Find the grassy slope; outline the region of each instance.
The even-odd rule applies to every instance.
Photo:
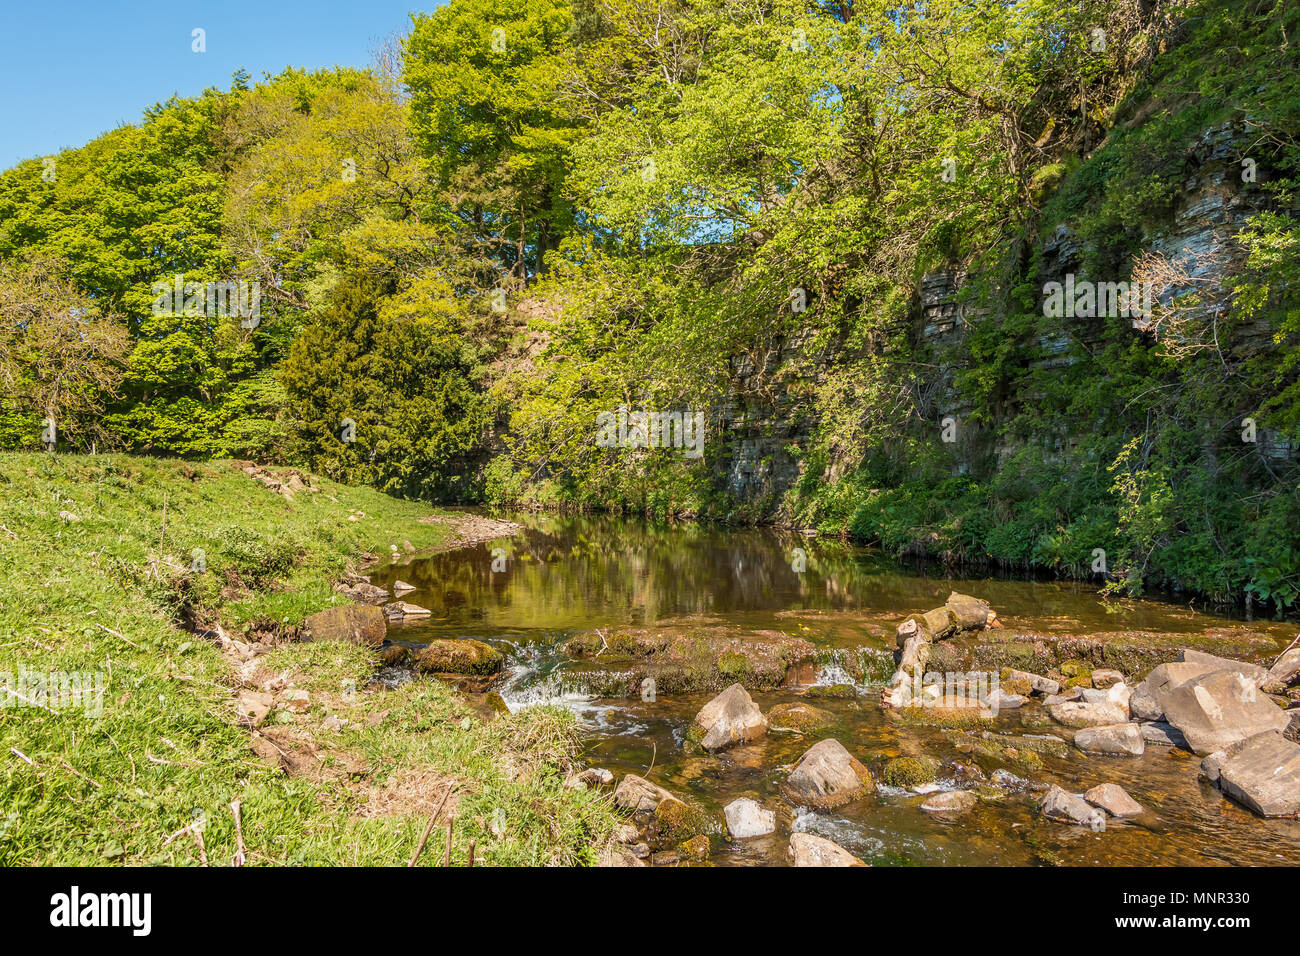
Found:
[[[211,865],[227,865],[237,848],[230,801],[239,798],[249,863],[392,864],[407,861],[446,782],[456,782],[456,860],[464,861],[470,839],[477,842],[476,861],[499,865],[587,861],[614,821],[606,802],[559,785],[575,745],[570,717],[550,710],[486,719],[438,681],[417,681],[393,691],[365,689],[375,658],[361,648],[335,644],[283,644],[250,666],[249,684],[279,673],[311,695],[311,709],[299,714],[277,707],[264,729],[280,747],[312,755],[291,774],[256,755],[234,715],[239,668],[210,641],[178,626],[185,618],[223,622],[237,638],[248,624],[297,623],[314,610],[342,600],[329,586],[362,549],[387,553],[390,543],[435,547],[447,533],[444,526],[419,522],[428,508],[322,480],[317,494],[300,492],[291,503],[224,462],[200,465],[116,456],[83,457],[0,454],[0,671],[100,671],[107,681],[101,717],[70,708],[0,707],[0,864],[199,863],[201,850],[189,834],[165,841],[202,813],[204,846]],[[206,551],[206,573],[188,571],[194,548]],[[422,862],[440,862],[443,838],[436,834]],[[321,726],[330,713],[348,722],[336,731]],[[493,814],[506,832],[492,835]]]

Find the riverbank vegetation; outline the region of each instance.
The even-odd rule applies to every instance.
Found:
[[[0,674],[18,695],[0,709],[0,865],[229,864],[242,847],[246,862],[300,865],[405,865],[414,854],[429,817],[451,789],[423,864],[443,861],[446,818],[454,813],[452,863],[465,866],[472,841],[478,863],[505,865],[590,862],[616,822],[610,809],[588,792],[562,786],[577,752],[574,719],[566,712],[542,708],[517,716],[486,711],[438,680],[413,681],[391,689],[371,685],[379,661],[373,650],[355,644],[290,640],[306,615],[347,599],[330,588],[361,554],[447,544],[454,521],[429,522],[430,508],[326,480],[284,496],[226,461],[195,463],[118,455],[2,454],[0,458],[0,559],[7,583],[0,599]],[[255,728],[237,716],[245,693],[270,695],[275,701]],[[69,697],[68,675],[85,675],[89,693]],[[215,636],[219,627],[234,643],[223,650]]]
[[[1295,43],[1300,9],[1277,0],[937,2],[918,12],[883,3],[454,0],[425,15],[369,69],[293,70],[158,104],[140,120],[43,162],[36,157],[0,175],[0,304],[29,318],[0,328],[0,446],[35,450],[53,419],[60,448],[294,464],[405,498],[793,523],[943,560],[1102,578],[1121,591],[1174,585],[1224,601],[1295,607],[1300,591],[1294,529],[1300,517],[1296,184],[1300,163]],[[1176,254],[1183,200],[1208,182],[1249,209],[1203,264],[1215,282],[1161,302],[1154,332],[1115,317],[1064,325],[1039,307],[1051,243],[1074,243],[1088,275],[1123,282],[1157,268],[1163,241]],[[621,408],[708,411],[706,456],[698,461],[673,448],[610,451],[595,444],[597,415]],[[156,314],[154,282],[238,280],[260,283],[261,317]],[[936,272],[959,276],[957,340],[926,335],[917,289]],[[71,309],[103,334],[93,350],[56,320]],[[946,443],[939,422],[950,416],[960,438]],[[736,477],[770,475],[754,492]]]

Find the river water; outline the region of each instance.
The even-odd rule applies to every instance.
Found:
[[[776,834],[742,842],[714,836],[712,864],[781,864],[792,829],[826,835],[873,865],[1300,865],[1300,821],[1262,821],[1198,779],[1199,757],[1152,745],[1141,758],[1086,756],[1069,747],[1031,767],[959,750],[956,733],[887,720],[879,707],[879,688],[892,671],[893,627],[906,615],[941,605],[953,589],[986,599],[1008,627],[1033,633],[1082,635],[1121,631],[1197,636],[1208,632],[1265,636],[1279,649],[1296,636],[1294,624],[1236,622],[1169,601],[1139,600],[1107,606],[1090,585],[1056,581],[954,578],[907,567],[843,542],[768,530],[739,530],[605,518],[516,516],[525,529],[514,537],[378,568],[371,580],[389,587],[399,578],[419,589],[402,596],[433,614],[390,635],[418,644],[436,637],[472,637],[491,643],[508,656],[507,673],[495,686],[512,709],[555,703],[574,710],[585,735],[589,765],[638,774],[703,805],[721,822],[724,805],[746,795],[779,812]],[[807,679],[815,684],[855,683],[858,696],[809,701],[834,715],[832,727],[814,734],[772,733],[758,743],[711,756],[686,753],[683,735],[711,693],[642,700],[593,698],[583,671],[561,651],[567,638],[600,629],[684,623],[720,624],[803,636],[819,648],[818,664]],[[946,763],[937,786],[951,789],[967,779],[958,765],[978,766],[977,774],[1010,773],[1032,785],[1056,783],[1075,793],[1104,782],[1119,783],[1150,812],[1134,822],[1110,821],[1104,833],[1042,820],[1035,811],[1032,790],[1017,792],[1014,781],[967,815],[948,821],[920,810],[925,794],[882,786],[877,794],[833,812],[815,813],[789,807],[776,793],[789,768],[811,744],[832,735],[871,768],[892,756],[933,756]],[[992,730],[1015,734],[1068,734],[1034,705],[999,715]],[[805,686],[752,694],[765,713],[774,704],[799,700]]]

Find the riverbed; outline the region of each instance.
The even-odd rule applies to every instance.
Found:
[[[477,638],[507,655],[507,671],[493,686],[512,710],[547,704],[568,707],[579,717],[590,765],[643,776],[705,807],[719,822],[709,862],[716,865],[784,864],[792,830],[825,835],[872,865],[1259,865],[1300,863],[1300,822],[1259,819],[1198,778],[1199,757],[1176,748],[1149,746],[1141,757],[1086,756],[1070,747],[1053,747],[1029,760],[1005,760],[983,742],[974,754],[961,733],[889,720],[878,705],[881,686],[892,672],[893,627],[907,615],[941,605],[953,590],[987,599],[1007,628],[1037,635],[1105,635],[1132,632],[1173,640],[1234,642],[1262,660],[1296,637],[1295,624],[1236,620],[1169,599],[1103,601],[1096,587],[1084,583],[998,577],[962,578],[907,566],[842,541],[764,529],[733,529],[606,518],[513,516],[524,530],[515,536],[425,557],[416,556],[376,569],[372,582],[390,588],[399,579],[416,587],[403,598],[431,610],[431,616],[397,628],[390,636],[417,644],[436,638]],[[813,667],[779,688],[752,693],[765,713],[775,704],[806,699],[830,714],[830,726],[813,734],[771,733],[759,742],[712,755],[689,752],[684,734],[712,693],[605,698],[594,695],[590,670],[571,660],[562,648],[571,637],[620,628],[675,627],[687,624],[782,632],[811,641],[819,650]],[[835,737],[870,767],[897,756],[936,757],[944,763],[938,779],[916,790],[881,785],[876,794],[834,811],[817,813],[792,807],[778,795],[779,784],[805,750],[823,737]],[[1101,783],[1119,783],[1150,812],[1131,822],[1112,820],[1103,832],[1043,820],[1034,808],[1034,794],[1050,783],[1078,792]],[[729,841],[721,825],[723,806],[745,795],[778,812],[776,833],[744,841]],[[955,818],[934,817],[919,808],[928,792],[985,783],[996,772],[999,783],[971,813]],[[1071,736],[1034,705],[1000,714],[988,730],[997,735]],[[825,696],[818,689],[852,685],[852,696]]]

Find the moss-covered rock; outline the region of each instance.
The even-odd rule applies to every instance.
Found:
[[[817,699],[852,699],[858,696],[857,689],[851,684],[837,684],[833,685],[812,685],[805,689],[804,693],[806,697]]]
[[[482,641],[467,639],[445,639],[435,640],[416,654],[415,668],[422,673],[444,674],[489,675],[500,671],[504,662],[503,654]]]
[[[881,771],[882,780],[888,785],[906,789],[912,789],[935,780],[939,769],[939,762],[932,758],[898,757],[887,761]]]
[[[671,796],[660,801],[654,812],[655,825],[662,839],[667,842],[679,844],[701,835],[706,836],[714,830],[713,822],[702,808],[695,804]]]
[[[681,858],[687,860],[700,861],[708,858],[711,853],[711,842],[708,836],[701,834],[679,843],[677,849]]]
[[[652,678],[658,695],[719,691],[735,682],[750,690],[769,690],[782,684],[791,666],[810,660],[816,650],[809,641],[774,631],[753,631],[727,626],[684,626],[658,629],[633,629],[606,634],[583,634],[568,640],[564,649],[587,673],[583,676],[600,687],[603,696],[638,697],[643,679]]]

